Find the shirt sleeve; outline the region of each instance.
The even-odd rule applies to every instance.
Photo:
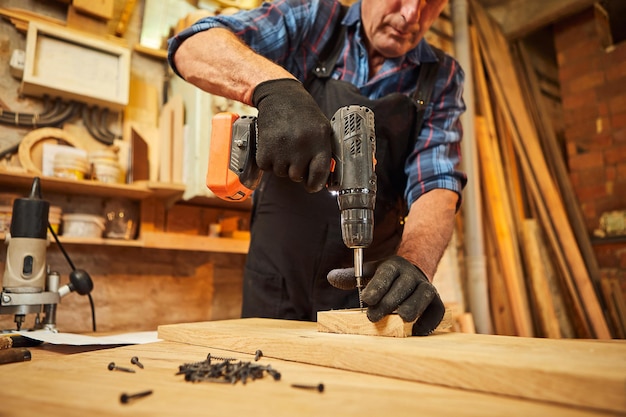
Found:
[[[426,110],[423,125],[414,147],[405,164],[405,172],[408,178],[405,196],[409,206],[423,194],[434,189],[447,189],[455,192],[460,196],[457,205],[457,210],[461,203],[461,192],[467,181],[466,175],[457,169],[461,158],[460,144],[463,132],[459,117],[465,110],[465,105],[462,97],[464,78],[464,73],[457,61],[446,54],[440,65],[437,79],[431,100]]]
[[[336,0],[277,0],[264,3],[258,8],[246,11],[241,11],[233,15],[220,15],[202,19],[168,40],[168,62],[175,73],[180,76],[173,59],[177,50],[184,41],[195,34],[216,27],[229,29],[251,48],[258,53],[282,66],[298,78],[302,80],[311,62],[311,56],[333,31],[324,30],[338,14],[340,5]]]

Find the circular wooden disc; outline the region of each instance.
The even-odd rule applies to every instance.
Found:
[[[23,137],[18,149],[18,156],[20,163],[25,169],[38,175],[42,175],[42,163],[43,143],[66,144],[81,149],[82,148],[76,139],[70,134],[62,129],[46,127],[35,129]]]

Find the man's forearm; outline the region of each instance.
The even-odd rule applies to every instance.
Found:
[[[412,204],[406,221],[402,238],[397,254],[403,257],[419,267],[432,280],[438,264],[450,240],[454,230],[455,224],[456,205],[458,200],[458,195],[452,191],[441,189],[437,189],[426,193]]]
[[[296,78],[285,69],[265,58],[257,54],[241,41],[230,31],[220,28],[214,28],[196,34],[185,40],[177,50],[174,59],[176,67],[185,80],[193,84],[203,90],[213,94],[240,101],[248,105],[252,104],[252,94],[256,86],[263,81],[280,78]]]

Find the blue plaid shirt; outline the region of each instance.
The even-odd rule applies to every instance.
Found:
[[[231,30],[255,51],[282,66],[304,83],[317,62],[318,56],[331,37],[333,31],[331,26],[340,10],[340,3],[336,0],[275,0],[256,9],[229,16],[219,16],[202,19],[169,40],[169,63],[178,75],[172,57],[182,42],[195,33],[216,27],[223,27]],[[405,196],[409,205],[425,192],[438,188],[448,189],[458,193],[460,206],[461,191],[466,182],[465,174],[457,170],[460,159],[460,144],[462,130],[459,118],[465,108],[462,96],[464,74],[457,61],[446,55],[441,64],[431,100],[426,111],[423,127],[415,144],[415,148],[406,160],[405,169],[408,179]],[[361,33],[361,5],[360,1],[350,7],[342,22],[348,29],[344,47],[333,73],[333,78],[351,83],[360,89],[361,93],[371,99],[377,99],[394,92],[400,92],[408,95],[415,92],[420,62],[434,62],[438,58],[424,39],[403,57],[386,60],[379,72],[370,78],[367,53]]]

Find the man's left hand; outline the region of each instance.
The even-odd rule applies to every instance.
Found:
[[[435,288],[421,270],[401,256],[395,255],[380,261],[365,263],[363,267],[363,282],[365,287],[362,293],[363,302],[368,303],[367,316],[370,321],[376,322],[396,310],[399,316],[406,322],[415,321],[412,331],[412,335],[423,336],[430,334],[442,320],[445,312],[445,307]],[[331,270],[328,274],[327,278],[330,284],[341,289],[354,289],[356,284],[353,268]]]

